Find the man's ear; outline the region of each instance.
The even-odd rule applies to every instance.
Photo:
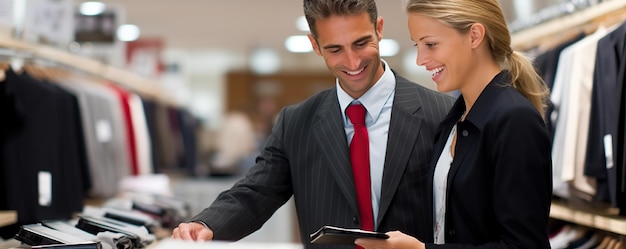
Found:
[[[376,25],[376,29],[378,41],[382,40],[383,38],[383,33],[384,21],[382,16],[380,16],[377,18]]]
[[[475,23],[470,27],[469,34],[470,32],[470,37],[471,47],[474,48],[478,48],[483,41],[484,41],[486,30],[483,24],[479,23]]]
[[[321,51],[318,44],[316,40],[311,33],[306,36],[308,37],[311,44],[316,54],[322,56]]]

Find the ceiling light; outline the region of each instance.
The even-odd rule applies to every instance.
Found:
[[[98,2],[94,1],[92,2],[83,2],[80,6],[80,13],[83,15],[92,16],[101,14],[105,9],[105,4],[101,2]]]
[[[250,67],[252,71],[258,74],[264,74],[264,75],[276,73],[280,69],[281,65],[280,57],[274,50],[267,48],[260,48],[254,50],[251,55],[250,60]]]
[[[292,36],[289,36],[285,41],[285,46],[287,50],[293,53],[307,53],[313,51],[310,41],[306,35],[296,35]]]
[[[398,42],[392,39],[382,39],[379,44],[380,51],[380,55],[384,57],[387,57],[396,55],[399,51],[399,46]]]
[[[117,36],[120,41],[127,42],[136,40],[140,35],[140,31],[138,27],[136,25],[130,24],[124,24],[126,25],[121,25],[117,30]]]
[[[297,19],[296,23],[297,29],[301,31],[308,32],[310,31],[307,20],[306,20],[305,16],[301,16]]]

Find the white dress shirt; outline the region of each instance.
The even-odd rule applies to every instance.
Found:
[[[370,174],[371,184],[372,206],[374,222],[374,229],[378,228],[376,222],[378,216],[379,204],[380,200],[382,180],[391,115],[392,106],[395,93],[395,76],[385,61],[381,60],[384,66],[385,71],[380,79],[362,96],[356,100],[351,97],[341,88],[337,78],[337,94],[344,122],[344,127],[349,145],[354,133],[354,128],[344,112],[351,103],[356,102],[363,104],[367,111],[365,121],[368,132],[370,153]]]
[[[435,168],[433,187],[434,207],[435,222],[434,225],[434,244],[445,244],[445,224],[447,181],[449,172],[453,158],[451,151],[451,146],[454,135],[456,131],[457,125],[454,125],[451,131]]]

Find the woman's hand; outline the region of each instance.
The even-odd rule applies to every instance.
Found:
[[[377,239],[367,239],[363,238],[355,240],[355,244],[362,247],[366,249],[425,249],[425,244],[415,238],[405,234],[399,231],[394,231],[392,232],[388,232],[385,234],[389,235],[389,238],[385,240]]]

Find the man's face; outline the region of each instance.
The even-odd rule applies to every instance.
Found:
[[[318,33],[317,41],[309,34],[309,38],[317,55],[323,56],[330,71],[339,79],[339,83],[343,90],[356,100],[360,97],[375,84],[382,75],[384,71],[380,58],[379,51],[379,42],[382,37],[383,20],[380,16],[376,23],[376,29],[370,21],[369,15],[365,12],[359,15],[341,16],[333,16],[329,18],[316,21],[316,26]]]

